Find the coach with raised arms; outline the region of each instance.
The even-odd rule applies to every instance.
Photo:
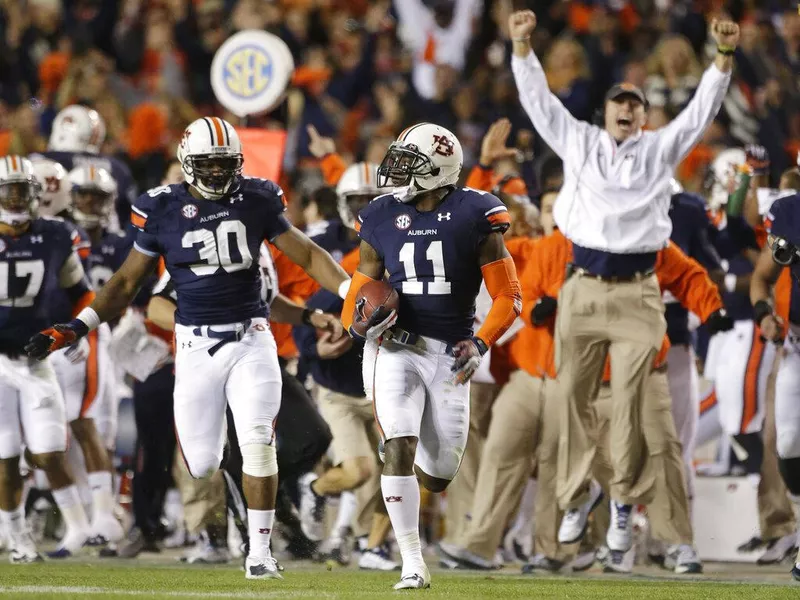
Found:
[[[667,246],[670,235],[670,180],[677,165],[697,143],[718,112],[730,82],[734,50],[739,37],[739,25],[728,21],[712,21],[711,34],[717,44],[717,55],[704,74],[692,100],[672,122],[657,131],[642,131],[647,119],[648,102],[642,90],[628,83],[617,84],[606,93],[603,128],[575,119],[548,88],[544,70],[528,41],[537,24],[534,12],[525,9],[509,16],[509,31],[513,41],[512,68],[522,104],[540,136],[564,162],[564,183],[554,207],[555,224],[574,243],[572,271],[556,301],[547,300],[553,312],[558,305],[556,329],[556,361],[559,392],[563,397],[559,446],[557,493],[560,507],[566,511],[559,530],[560,543],[576,542],[585,532],[588,515],[602,500],[602,490],[589,476],[595,453],[592,401],[596,398],[606,357],[611,358],[613,407],[611,426],[611,458],[614,474],[610,486],[612,518],[606,541],[611,551],[625,552],[632,546],[632,506],[651,502],[656,474],[644,440],[641,417],[644,385],[665,333],[664,308],[654,270],[657,251]]]

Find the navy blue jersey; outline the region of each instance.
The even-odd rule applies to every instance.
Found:
[[[686,254],[697,261],[708,271],[721,269],[721,257],[711,242],[709,234],[712,228],[703,199],[693,194],[683,192],[672,195],[669,213],[673,225],[671,239]],[[691,337],[688,322],[688,310],[679,303],[665,298],[667,329],[668,338],[672,344],[691,344]]]
[[[311,224],[306,229],[305,234],[322,248],[331,254],[331,255],[337,262],[341,262],[342,258],[356,247],[358,246],[358,239],[353,237],[352,230],[348,228],[338,219],[332,219]]]
[[[39,218],[32,222],[27,232],[18,237],[0,235],[0,354],[21,354],[25,345],[32,335],[50,326],[58,315],[54,313],[62,307],[51,301],[62,294],[61,273],[68,260],[75,255],[75,229],[62,220]]]
[[[114,156],[107,156],[82,152],[46,151],[40,154],[59,163],[68,171],[80,166],[87,164],[107,170],[117,183],[118,193],[115,209],[120,221],[120,226],[124,229],[128,224],[128,217],[130,210],[138,195],[137,185],[127,164]]]
[[[316,346],[317,338],[317,330],[311,326],[302,325],[293,327],[293,336],[301,356],[306,361],[310,368],[310,373],[317,384],[339,393],[357,397],[364,397],[364,390],[362,372],[362,362],[363,344],[355,339],[353,346],[341,356],[333,359],[320,359],[317,354]],[[307,307],[313,309],[319,309],[332,314],[340,315],[343,305],[343,300],[327,290],[321,289],[305,301]]]
[[[262,296],[259,251],[264,239],[271,241],[291,228],[284,214],[283,191],[274,183],[264,179],[243,177],[237,191],[217,201],[194,198],[185,183],[157,187],[140,196],[133,208],[132,221],[137,230],[134,248],[150,256],[163,256],[177,293],[176,322],[183,325],[210,325],[237,322],[256,317],[267,317],[267,305]]]
[[[800,248],[800,194],[777,199],[771,206],[765,219],[765,223],[768,233],[784,239],[788,242]],[[800,263],[791,265],[792,277],[792,282],[789,317],[790,322],[796,325],[800,325]]]
[[[51,317],[54,323],[66,323],[72,319],[73,307],[73,301],[64,289],[60,289],[55,292],[48,299]],[[73,241],[73,247],[84,264],[91,251],[91,245],[88,234],[79,225],[67,220],[63,220],[64,224],[71,232],[71,237]]]
[[[389,274],[389,282],[398,292],[400,300],[397,325],[407,331],[451,343],[472,337],[476,298],[482,279],[479,257],[479,246],[491,232],[503,232],[511,225],[508,211],[501,201],[493,195],[468,188],[456,188],[448,194],[434,211],[419,212],[414,205],[400,202],[391,195],[379,196],[360,212],[358,222],[359,236],[376,250]]]
[[[132,234],[127,234],[104,231],[99,241],[91,244],[90,253],[84,261],[84,267],[89,280],[95,289],[100,289],[123,264],[133,244],[133,238]]]
[[[743,218],[727,216],[723,228],[715,231],[712,240],[720,255],[725,269],[729,273],[739,276],[751,274],[755,267],[744,252],[749,249],[760,251],[756,238],[755,232],[746,222]],[[748,293],[722,291],[722,298],[727,311],[730,317],[735,320],[753,320],[753,312]]]

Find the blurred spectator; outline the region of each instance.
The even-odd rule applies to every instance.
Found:
[[[672,36],[664,39],[657,45],[647,64],[648,75],[645,82],[644,91],[652,109],[662,110],[669,114],[676,114],[684,108],[691,98],[699,83],[703,69],[688,40],[681,36]]]
[[[550,89],[576,118],[583,120],[591,120],[592,112],[592,102],[590,74],[588,60],[584,49],[577,41],[567,38],[559,38],[552,45],[544,60],[544,67]]]

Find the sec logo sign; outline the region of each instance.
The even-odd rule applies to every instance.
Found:
[[[226,108],[238,116],[256,115],[270,111],[278,105],[282,100],[294,69],[294,63],[290,52],[283,40],[272,34],[258,30],[246,30],[233,35],[217,51],[212,62],[211,71],[211,83],[216,98]]]

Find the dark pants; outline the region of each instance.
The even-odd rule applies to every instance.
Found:
[[[151,538],[159,537],[163,529],[160,523],[166,491],[172,486],[171,470],[176,444],[173,411],[173,393],[174,383],[173,364],[168,364],[144,381],[134,383],[134,408],[137,431],[137,437],[132,488],[132,500],[135,525],[139,527],[145,536]]]

